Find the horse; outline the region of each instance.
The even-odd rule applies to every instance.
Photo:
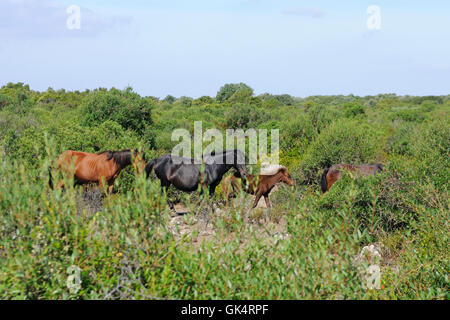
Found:
[[[161,191],[167,190],[172,185],[179,190],[186,192],[192,192],[198,190],[198,186],[201,185],[201,196],[205,189],[209,189],[209,193],[210,199],[215,194],[215,190],[226,172],[233,168],[238,171],[240,175],[246,178],[248,173],[245,163],[245,156],[243,152],[239,150],[230,150],[221,152],[215,152],[203,156],[203,161],[204,169],[201,173],[201,165],[195,162],[194,159],[181,157],[170,154],[162,155],[164,156],[152,160],[146,165],[145,170],[148,178],[153,169],[158,178],[161,182]],[[169,207],[172,211],[174,208],[173,204],[168,200]]]
[[[321,179],[321,183],[320,181],[322,192],[324,193],[330,190],[331,186],[338,180],[342,177],[342,170],[348,170],[356,173],[356,177],[365,176],[371,176],[375,175],[379,173],[384,170],[384,165],[380,164],[368,164],[358,165],[342,164],[338,164],[324,170]]]
[[[128,149],[120,151],[103,151],[97,154],[68,150],[59,155],[56,164],[58,169],[67,175],[75,178],[74,185],[83,185],[93,183],[97,183],[103,189],[105,181],[108,186],[108,193],[111,194],[114,186],[114,182],[124,168],[133,165],[137,170],[138,174],[142,173],[145,167],[145,157],[144,152],[133,151]],[[53,181],[50,169],[49,170],[50,177],[49,182],[50,188],[53,189]],[[65,184],[61,180],[56,187],[61,189]]]
[[[224,179],[221,186],[224,193],[228,200],[235,197],[242,190],[241,183],[244,191],[252,195],[256,195],[252,208],[254,209],[263,195],[268,208],[272,207],[269,200],[269,195],[274,187],[279,183],[284,183],[290,186],[294,186],[294,181],[291,177],[286,167],[282,166],[274,166],[258,175],[249,175],[246,181],[242,180],[240,184],[238,180],[241,176],[237,173]],[[229,192],[230,183],[232,188],[232,192]]]

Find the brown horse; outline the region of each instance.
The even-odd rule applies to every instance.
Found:
[[[269,194],[276,185],[281,182],[290,186],[294,186],[294,181],[291,177],[286,167],[280,166],[275,168],[257,176],[255,175],[248,175],[247,181],[243,180],[239,183],[239,173],[237,173],[224,179],[222,183],[222,189],[228,200],[237,196],[235,195],[241,192],[241,184],[245,192],[256,196],[251,210],[256,207],[261,197],[264,196],[267,208],[270,208]],[[231,183],[232,191],[229,187]]]
[[[112,193],[115,179],[119,176],[120,172],[129,165],[133,165],[136,169],[138,174],[142,173],[146,165],[144,153],[136,150],[108,151],[104,151],[96,154],[69,150],[61,154],[56,162],[58,170],[69,176],[75,177],[75,185],[81,185],[93,183],[98,183],[102,189],[105,182],[108,186],[108,192]],[[49,186],[53,188],[52,176],[50,171],[50,175]],[[60,181],[57,185],[58,189],[64,186],[64,182]]]
[[[321,179],[321,184],[322,192],[324,193],[328,191],[334,183],[342,177],[342,170],[348,170],[354,172],[356,177],[365,176],[375,175],[383,170],[384,166],[381,164],[368,164],[358,165],[342,164],[338,164],[324,170]]]

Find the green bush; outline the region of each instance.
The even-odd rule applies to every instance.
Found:
[[[383,234],[392,232],[409,227],[413,222],[418,217],[419,213],[414,206],[415,200],[417,200],[419,190],[414,190],[418,187],[410,181],[400,178],[387,167],[385,172],[374,177],[370,177],[355,179],[354,174],[350,172],[346,172],[321,199],[320,204],[325,208],[338,212],[345,207],[349,208],[349,212],[357,218],[357,223],[364,229],[368,230],[370,237],[366,239],[367,243],[379,241],[378,237]]]
[[[103,212],[92,214],[80,209],[80,193],[72,188],[63,193],[59,191],[50,191],[44,181],[45,170],[39,174],[40,179],[35,179],[23,165],[11,164],[4,160],[0,164],[0,175],[6,179],[0,187],[0,211],[5,214],[0,215],[0,298],[5,299],[74,299],[85,298],[98,299],[107,297],[109,292],[115,299],[119,293],[113,289],[121,285],[141,293],[141,297],[153,294],[152,288],[143,285],[139,279],[132,278],[131,274],[121,278],[120,274],[127,270],[131,273],[140,272],[150,280],[152,273],[159,269],[158,263],[170,246],[170,239],[166,238],[161,218],[162,203],[155,188],[142,179],[137,183],[136,187],[123,198],[113,199],[104,204]],[[81,285],[75,292],[68,284],[68,278],[75,268],[80,271]]]
[[[89,128],[74,124],[70,122],[63,122],[51,124],[47,127],[29,128],[8,147],[15,150],[15,156],[36,167],[39,159],[45,157],[46,151],[45,145],[49,140],[53,140],[57,146],[57,152],[61,153],[66,150],[72,150],[88,152],[97,152],[107,150],[119,150],[124,149],[137,148],[139,144],[139,140],[135,134],[125,130],[118,124],[112,121],[106,121],[97,127]]]
[[[343,163],[358,164],[369,163],[379,160],[384,142],[384,136],[378,131],[366,123],[362,123],[354,121],[341,121],[335,122],[328,127],[311,143],[301,164],[300,168],[305,181],[312,182],[318,182],[319,178],[319,174],[323,169],[328,168],[335,164]]]
[[[237,104],[230,108],[225,115],[226,126],[231,129],[242,129],[257,128],[259,124],[263,122],[268,120],[268,114],[264,110],[264,109],[252,107],[252,106],[244,104]]]
[[[123,91],[112,88],[110,91],[102,90],[95,91],[86,96],[83,100],[81,108],[81,124],[88,126],[97,126],[108,120],[114,121],[121,125],[125,130],[132,130],[141,135],[146,135],[147,131],[151,131],[152,120],[151,111],[152,107],[150,101],[141,97],[129,88]],[[148,144],[152,144],[151,140]]]
[[[357,103],[347,103],[342,106],[345,118],[353,118],[357,116],[360,116],[365,114],[365,110],[363,106]]]
[[[422,110],[416,109],[403,109],[405,110],[400,110],[395,112],[391,115],[391,119],[393,120],[397,120],[397,119],[410,122],[423,122],[426,118],[426,116]]]
[[[449,156],[450,148],[450,122],[448,118],[441,120],[437,120],[424,124],[420,129],[415,132],[413,143],[411,143],[412,154],[413,158],[417,159],[418,167],[416,178],[419,180],[426,180],[432,182],[437,189],[441,190],[444,188],[448,188],[448,181],[450,174],[450,160]]]
[[[35,104],[34,97],[34,93],[30,90],[29,86],[22,83],[12,84],[14,83],[9,83],[9,84],[0,88],[0,110],[3,109],[16,114],[23,115],[30,111]]]
[[[238,83],[240,84],[226,84],[222,87],[221,87],[216,96],[216,100],[221,103],[225,102],[233,98],[233,102],[244,102],[245,99],[252,96],[253,94],[253,89],[251,88],[247,85],[243,83]]]
[[[400,155],[412,155],[412,146],[415,141],[414,137],[416,133],[417,127],[409,122],[403,122],[397,123],[393,129],[392,127],[392,132],[388,137],[385,149],[385,152]]]
[[[0,94],[0,111],[6,107],[12,104],[13,104],[13,100],[7,96],[2,94]]]

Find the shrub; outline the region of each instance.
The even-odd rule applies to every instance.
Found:
[[[258,124],[266,120],[268,117],[267,113],[262,109],[243,104],[235,104],[230,110],[226,112],[225,117],[226,126],[231,129],[240,129],[257,128]]]
[[[433,183],[437,189],[441,190],[444,188],[448,187],[448,178],[450,175],[450,160],[449,156],[450,146],[450,122],[447,117],[441,120],[436,120],[422,125],[415,133],[413,137],[413,143],[411,143],[411,150],[412,156],[418,161],[418,169],[416,172],[416,178],[422,180],[426,179]]]
[[[316,182],[319,178],[319,172],[335,164],[343,163],[358,164],[373,162],[377,160],[381,157],[381,150],[384,140],[384,136],[367,123],[362,123],[355,121],[340,121],[332,124],[328,127],[311,143],[301,164],[301,169],[304,179],[308,182]]]
[[[396,124],[394,128],[392,128],[392,134],[388,137],[385,149],[387,153],[402,155],[412,155],[412,145],[415,140],[414,138],[416,134],[415,132],[417,128],[416,126],[408,122],[401,121]]]
[[[66,150],[74,150],[88,152],[96,152],[106,150],[117,150],[138,147],[138,139],[135,134],[126,131],[118,124],[112,121],[107,121],[99,126],[92,128],[88,128],[68,122],[63,122],[50,124],[46,127],[32,128],[27,129],[15,142],[11,149],[16,150],[15,155],[17,158],[25,160],[29,164],[36,166],[41,158],[45,157],[46,151],[45,145],[49,140],[53,140],[57,146],[57,152],[60,153]]]
[[[180,105],[181,106],[185,108],[190,107],[191,107],[193,102],[193,99],[189,97],[183,96],[184,97],[180,97],[180,100],[179,98],[178,102]]]
[[[0,187],[0,211],[6,213],[0,216],[0,299],[72,299],[89,298],[94,299],[131,297],[126,289],[140,292],[142,297],[153,294],[151,286],[143,284],[140,279],[150,279],[153,272],[161,269],[158,264],[168,250],[170,240],[162,227],[161,210],[161,200],[156,189],[141,178],[138,185],[123,198],[107,200],[101,213],[89,213],[81,208],[78,200],[80,193],[70,187],[65,193],[60,190],[49,191],[45,181],[45,165],[36,177],[24,166],[2,160],[0,164],[0,175],[5,179]],[[69,276],[75,272],[78,269],[81,282],[76,290],[71,289]],[[122,276],[124,270],[131,272]],[[129,199],[129,203],[124,203],[125,199]],[[134,273],[139,274],[135,279]]]
[[[228,101],[230,98],[234,96],[234,102],[243,102],[247,97],[251,97],[253,94],[253,89],[251,88],[247,85],[243,83],[238,83],[240,84],[226,84],[222,87],[221,87],[216,96],[217,101],[221,103]]]
[[[194,100],[193,103],[195,105],[203,105],[210,104],[214,103],[214,99],[208,96],[203,96],[199,98]]]
[[[402,110],[399,110],[395,112],[391,115],[391,120],[395,120],[399,119],[404,121],[413,122],[422,122],[425,120],[426,116],[422,110],[416,109],[406,109]]]
[[[12,104],[13,102],[13,100],[7,96],[6,95],[0,94],[0,111],[6,107]]]
[[[338,118],[340,118],[339,113],[336,108],[327,106],[321,103],[316,103],[312,101],[307,101],[305,104],[305,110],[311,120],[313,125],[317,132],[317,133],[321,133],[327,126]]]
[[[345,103],[342,107],[344,115],[347,118],[353,118],[357,116],[363,115],[365,114],[365,110],[363,106],[361,104],[355,103]]]
[[[305,114],[300,114],[300,115],[293,117],[288,121],[281,127],[280,138],[280,146],[281,150],[285,150],[287,152],[295,149],[297,152],[296,156],[298,157],[303,155],[310,143],[317,137],[317,133],[309,116]]]
[[[388,174],[380,174],[374,177],[370,177],[355,179],[353,173],[347,172],[333,186],[322,198],[320,202],[322,206],[336,212],[340,211],[345,207],[357,218],[357,222],[361,228],[368,230],[370,237],[365,240],[368,243],[377,241],[380,234],[391,232],[408,227],[417,217],[418,213],[412,205],[413,202],[405,201],[405,195],[410,195],[412,184],[407,181],[404,181]]]
[[[125,130],[134,130],[137,134],[142,135],[151,130],[152,121],[151,112],[152,106],[149,100],[141,97],[137,94],[132,92],[130,88],[122,91],[114,88],[108,91],[104,90],[94,91],[84,98],[81,107],[81,124],[88,126],[96,126],[108,120],[114,121],[121,125]]]
[[[169,104],[173,104],[177,99],[173,96],[172,95],[168,95],[163,101]]]
[[[16,83],[18,84],[9,83],[8,85],[4,86],[0,89],[0,110],[3,109],[16,114],[23,115],[30,111],[34,107],[35,103],[33,93],[30,89],[28,85],[24,85],[23,83]]]

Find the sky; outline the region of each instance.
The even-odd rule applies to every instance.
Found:
[[[163,98],[167,95],[198,97],[205,95],[214,96],[223,84],[243,82],[251,86],[256,93],[289,94],[300,97],[337,94],[374,95],[382,93],[395,93],[401,95],[450,95],[450,1],[444,0],[357,0],[336,1],[330,0],[303,1],[299,0],[107,0],[0,0],[0,86],[10,82],[25,82],[35,90],[57,89],[78,90],[115,87],[121,89],[130,86],[141,95]],[[68,8],[73,5],[80,7],[80,29],[69,29],[67,23],[75,21]],[[379,29],[368,28],[367,20],[380,22]],[[379,17],[367,10],[373,4],[379,8]]]

